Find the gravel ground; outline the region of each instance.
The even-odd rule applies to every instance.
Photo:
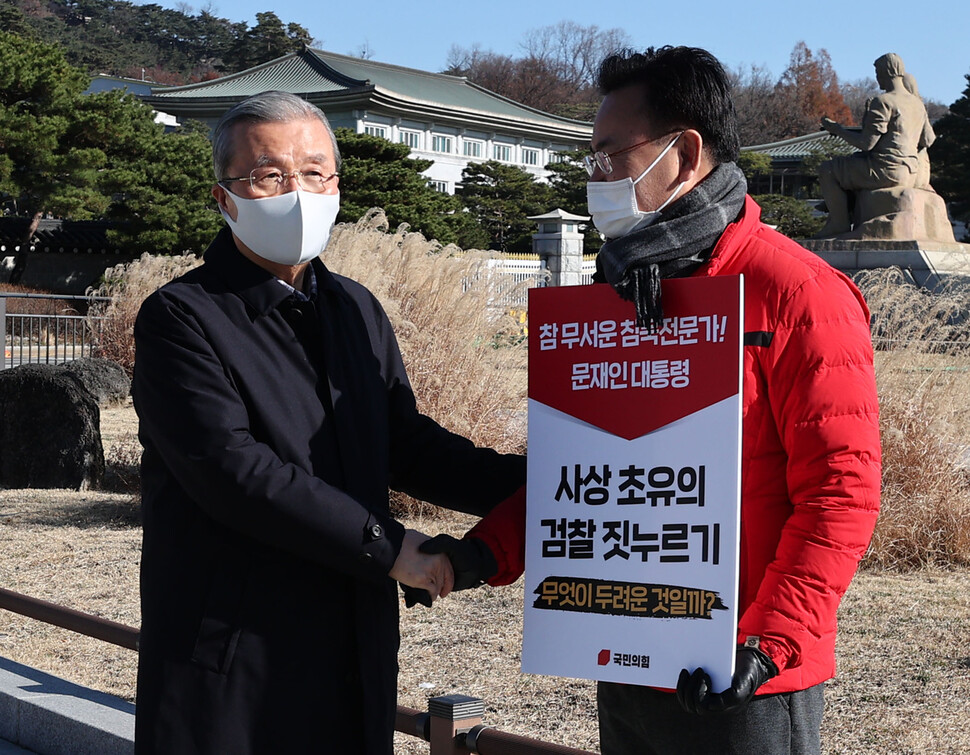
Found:
[[[967,700],[970,696],[970,570],[903,574],[864,572],[857,577],[842,604],[839,646],[839,677],[828,684],[823,739],[825,753],[907,754],[970,753],[970,734],[966,726]],[[510,587],[457,593],[427,609],[402,610],[402,642],[399,704],[425,711],[429,697],[457,693],[480,697],[486,702],[485,722],[505,731],[594,751],[597,746],[594,686],[592,682],[522,674],[519,670],[523,590],[521,581]],[[136,505],[130,496],[88,491],[0,490],[0,586],[135,626],[139,624],[137,588],[140,540]],[[135,653],[0,610],[0,655],[129,700],[134,698]],[[103,410],[102,422],[105,451],[131,443],[131,407]],[[462,532],[473,520],[457,514],[438,519],[409,521],[407,525],[430,532]],[[427,744],[399,733],[397,753],[428,753]]]

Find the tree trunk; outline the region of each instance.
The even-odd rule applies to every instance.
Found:
[[[8,283],[15,284],[20,283],[27,266],[31,240],[39,227],[39,222],[42,216],[42,211],[37,211],[33,215],[27,230],[20,244],[20,247],[16,254],[13,268],[8,279]]]

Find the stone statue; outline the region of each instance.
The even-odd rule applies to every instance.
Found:
[[[930,187],[927,148],[936,140],[924,105],[919,95],[914,78],[906,74],[902,59],[896,53],[887,53],[874,62],[877,82],[884,93],[867,101],[861,131],[849,129],[824,116],[820,127],[862,151],[850,155],[836,157],[821,164],[819,168],[820,188],[829,213],[828,222],[815,238],[850,235],[855,238],[932,238],[940,240],[953,240],[943,201]],[[849,210],[849,191],[855,194],[856,204],[853,223]],[[918,189],[931,194],[932,198],[921,193],[904,193],[910,189]],[[925,220],[927,211],[931,214],[928,230]]]
[[[928,147],[932,145],[936,138],[927,114],[924,121],[922,145],[917,154],[918,164],[915,188],[932,190],[930,186],[930,163],[928,153]],[[903,82],[907,91],[921,100],[915,77],[908,72],[903,74]]]

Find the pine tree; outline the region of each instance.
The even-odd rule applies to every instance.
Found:
[[[103,154],[76,144],[66,137],[70,126],[75,103],[88,83],[83,73],[69,65],[58,47],[5,32],[0,32],[0,194],[6,194],[16,213],[30,219],[9,279],[11,283],[19,282],[26,267],[30,239],[36,231],[43,214],[50,213],[82,219],[96,217],[107,208],[108,200],[95,187],[98,169],[103,165]]]
[[[966,74],[967,88],[963,91],[963,95],[950,106],[948,114],[936,121],[934,128],[937,138],[929,150],[932,173],[932,185],[951,205],[951,211],[954,217],[970,221],[970,73]]]
[[[489,161],[482,163],[470,163],[463,171],[463,180],[458,192],[462,203],[472,216],[477,218],[489,241],[489,248],[507,252],[529,252],[531,248],[531,235],[535,229],[535,222],[528,220],[528,216],[542,214],[552,209],[553,193],[548,184],[540,183],[529,173],[518,167],[494,161]],[[465,247],[477,245],[464,242]]]
[[[380,137],[356,133],[348,129],[337,129],[336,134],[343,162],[340,173],[341,210],[337,222],[355,222],[373,207],[383,208],[392,229],[404,223],[429,238],[445,243],[456,243],[475,229],[474,219],[463,212],[461,204],[456,197],[433,190],[423,172],[432,165],[432,161],[409,158],[410,148],[404,144],[396,144]]]

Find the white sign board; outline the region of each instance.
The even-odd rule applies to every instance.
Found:
[[[742,306],[743,282],[739,276],[667,280],[663,282],[664,327],[656,335],[635,327],[635,309],[606,285],[532,289],[529,304],[529,420],[524,633],[522,667],[525,672],[673,688],[681,669],[704,666],[718,691],[730,685],[736,648],[740,476]]]

